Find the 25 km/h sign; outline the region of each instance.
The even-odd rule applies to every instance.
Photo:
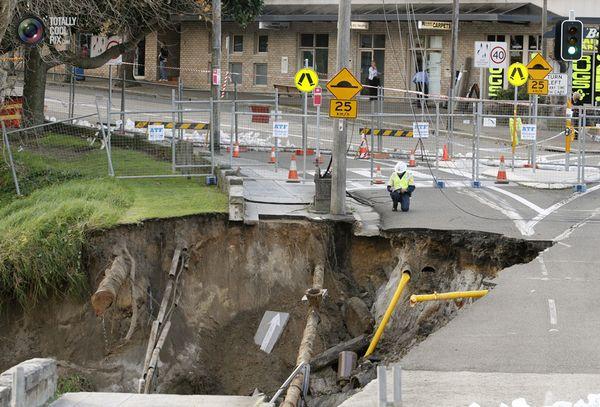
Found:
[[[528,94],[545,95],[547,95],[549,89],[548,80],[541,79],[543,80],[530,79],[528,82]]]
[[[356,100],[346,100],[334,99],[330,101],[329,118],[350,119],[355,119],[357,116],[358,105]]]
[[[318,86],[318,77],[317,73],[313,70],[308,68],[303,68],[296,73],[294,81],[297,88],[299,90],[306,93],[311,92],[314,88]]]

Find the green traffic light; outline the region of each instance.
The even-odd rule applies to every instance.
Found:
[[[573,55],[575,54],[577,50],[576,47],[572,46],[571,46],[569,47],[568,47],[567,51],[569,55]]]

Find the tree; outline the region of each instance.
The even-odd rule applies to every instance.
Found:
[[[51,16],[77,16],[77,21],[72,33],[89,33],[99,35],[117,34],[126,39],[123,43],[108,49],[101,54],[94,57],[82,55],[81,50],[74,48],[62,50],[50,44],[48,36],[35,46],[23,46],[13,36],[5,36],[2,49],[13,49],[19,46],[23,47],[24,67],[24,86],[23,90],[24,102],[23,121],[25,125],[33,125],[43,123],[44,118],[43,113],[47,71],[53,67],[64,64],[87,69],[97,68],[122,54],[133,51],[139,42],[152,32],[171,29],[176,24],[172,16],[183,14],[195,14],[207,21],[211,20],[211,0],[37,0],[32,2],[19,1],[11,23],[14,28],[26,15],[34,15],[44,18]],[[263,0],[230,0],[224,3],[226,12],[242,25],[252,21],[262,8]]]

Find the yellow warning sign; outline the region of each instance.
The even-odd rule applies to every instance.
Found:
[[[333,99],[330,101],[329,116],[330,118],[347,119],[355,119],[357,116],[357,100],[347,100]]]
[[[526,66],[521,63],[514,63],[509,66],[508,71],[508,80],[510,84],[516,87],[520,86],[526,83],[528,76],[528,70]]]
[[[530,61],[527,66],[529,77],[531,79],[537,80],[541,80],[545,78],[553,70],[551,66],[542,55],[538,53]]]
[[[528,94],[547,95],[548,93],[548,80],[546,80],[542,79],[542,80],[531,79],[529,80],[528,81]]]
[[[317,73],[313,70],[308,68],[303,68],[296,73],[294,81],[297,88],[299,90],[307,93],[312,91],[318,84],[318,77]]]
[[[351,99],[359,93],[364,88],[361,84],[347,68],[342,68],[327,84],[327,89],[334,95],[336,99],[347,100]]]

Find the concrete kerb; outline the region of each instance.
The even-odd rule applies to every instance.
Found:
[[[13,397],[13,372],[18,367],[22,367],[24,372],[24,387],[21,394],[17,394],[18,406],[39,407],[46,405],[49,400],[53,397],[56,390],[57,382],[57,366],[55,360],[46,358],[35,358],[23,362],[15,366],[0,374],[0,407],[12,407],[11,400]]]
[[[231,169],[229,166],[221,166],[216,169],[217,179],[217,184],[222,191],[228,194],[228,203],[229,221],[243,221],[245,212],[245,202],[244,195],[243,178],[239,176],[239,171]]]

